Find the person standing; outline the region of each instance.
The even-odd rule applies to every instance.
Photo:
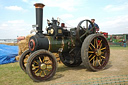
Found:
[[[99,27],[98,24],[95,23],[95,19],[91,19],[91,21],[95,27],[97,33],[99,31]],[[92,27],[92,25],[90,24],[88,29],[89,31]]]
[[[124,38],[123,41],[123,47],[126,47],[126,42]]]

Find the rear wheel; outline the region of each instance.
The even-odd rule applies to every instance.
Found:
[[[38,50],[36,51],[30,55],[30,56],[27,63],[26,69],[29,76],[29,77],[35,81],[37,81],[37,82],[51,79],[55,74],[57,69],[57,62],[55,56],[50,52],[46,50]]]
[[[88,70],[97,71],[103,69],[104,69],[104,68],[107,64],[109,60],[110,52],[109,46],[107,41],[105,37],[103,35],[99,34],[92,34],[90,35],[86,38],[85,39],[82,45],[81,52],[81,56],[83,64],[85,65]]]

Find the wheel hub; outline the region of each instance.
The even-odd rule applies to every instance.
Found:
[[[96,53],[97,56],[100,56],[101,54],[101,49],[97,49],[95,53]]]
[[[46,64],[42,63],[41,65],[40,63],[40,67],[42,70],[46,69]]]

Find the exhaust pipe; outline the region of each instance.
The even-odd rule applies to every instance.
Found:
[[[34,4],[34,5],[36,9],[36,27],[37,33],[41,34],[40,33],[42,34],[43,31],[42,31],[43,17],[43,8],[45,5],[41,3],[38,3]]]

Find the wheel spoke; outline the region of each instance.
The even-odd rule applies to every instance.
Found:
[[[98,60],[96,56],[95,65],[93,66],[96,66]]]
[[[33,66],[34,69],[35,67],[35,69],[40,67],[38,66]]]
[[[104,55],[103,57],[102,55],[101,57],[105,59]]]
[[[91,46],[88,47],[92,50]]]
[[[99,48],[100,50],[102,46],[102,45],[102,42]]]
[[[101,67],[101,63],[99,59],[98,62]]]
[[[45,62],[45,55],[43,58],[43,62]]]
[[[41,77],[42,72],[41,70],[39,77],[40,75]]]
[[[98,61],[99,65],[101,66],[99,59]]]
[[[102,41],[103,40],[100,40],[99,45],[100,47],[100,45]]]
[[[40,57],[39,58],[39,59],[42,64],[42,61]]]
[[[99,55],[100,62],[101,64],[101,57]]]
[[[88,57],[90,58],[92,55],[92,54]]]
[[[104,52],[102,52],[100,53],[104,55]]]
[[[79,37],[82,38],[87,34],[85,32],[84,34]]]
[[[88,21],[86,21],[86,29],[88,29]]]
[[[43,72],[46,77],[46,72],[44,70]]]
[[[93,47],[94,48],[96,47],[91,43],[91,44]]]
[[[39,70],[38,68],[35,72],[35,75]]]
[[[80,28],[84,30],[85,32],[86,30],[82,27],[80,25]]]
[[[39,65],[40,64],[36,61],[34,61],[35,63]]]
[[[102,50],[106,49],[106,47],[105,47],[100,50]]]
[[[95,58],[95,54],[90,60],[90,61]]]
[[[88,53],[94,53],[94,51],[88,51]]]

